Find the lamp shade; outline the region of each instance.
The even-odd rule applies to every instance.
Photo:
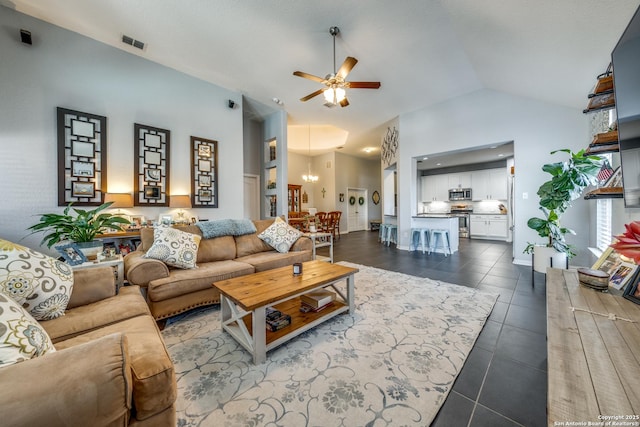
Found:
[[[191,199],[189,195],[173,195],[171,196],[170,197],[169,206],[172,208],[190,208],[192,207],[191,203]]]
[[[118,208],[129,208],[133,207],[133,196],[129,193],[106,193],[104,203],[113,202],[113,204],[109,207],[113,209]]]

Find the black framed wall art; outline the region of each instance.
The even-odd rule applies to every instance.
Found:
[[[134,127],[134,206],[169,206],[169,167],[170,131],[136,123]]]
[[[72,202],[78,206],[96,206],[101,204],[107,188],[107,121],[106,117],[58,107],[57,112],[58,154],[58,206],[64,206]]]
[[[191,195],[193,207],[201,207],[218,208],[218,175],[217,154],[218,142],[213,140],[191,136]]]

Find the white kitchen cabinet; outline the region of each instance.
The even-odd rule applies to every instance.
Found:
[[[422,200],[423,202],[438,201],[448,201],[448,191],[449,187],[448,176],[445,174],[438,175],[426,176],[421,177],[421,186]]]
[[[489,183],[491,191],[489,195],[492,200],[507,200],[507,177],[506,168],[502,168],[498,169],[489,169]]]
[[[497,169],[493,169],[474,171],[472,173],[472,198],[474,201],[489,200],[507,200],[507,178],[506,169],[501,168]]]
[[[507,231],[507,219],[505,215],[492,215],[472,214],[470,217],[470,238],[479,238],[499,240],[506,240],[508,234]]]
[[[459,173],[454,173],[448,174],[448,185],[449,189],[462,188],[472,188],[472,180],[470,172],[461,172]]]

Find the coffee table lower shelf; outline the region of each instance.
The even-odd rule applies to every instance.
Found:
[[[291,316],[291,324],[277,331],[273,332],[266,329],[266,324],[261,327],[265,329],[266,334],[265,341],[266,343],[265,350],[269,351],[310,329],[334,317],[339,314],[349,311],[349,306],[341,301],[334,301],[332,305],[317,312],[309,312],[305,313],[300,311],[301,302],[299,297],[272,306],[276,309]],[[248,351],[253,353],[253,343],[251,339],[253,336],[253,316],[251,312],[242,317],[242,321],[249,335],[245,336],[241,327],[236,319],[230,319],[223,325],[223,329],[235,338],[234,339]]]

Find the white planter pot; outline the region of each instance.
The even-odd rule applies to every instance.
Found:
[[[567,255],[562,252],[558,252],[554,247],[540,246],[534,246],[533,263],[533,270],[537,272],[546,273],[547,268],[550,267],[565,269],[567,265]]]
[[[91,242],[76,242],[76,244],[80,250],[85,256],[89,260],[93,260],[97,259],[97,255],[103,250],[103,246],[102,242],[98,240],[95,240]]]

